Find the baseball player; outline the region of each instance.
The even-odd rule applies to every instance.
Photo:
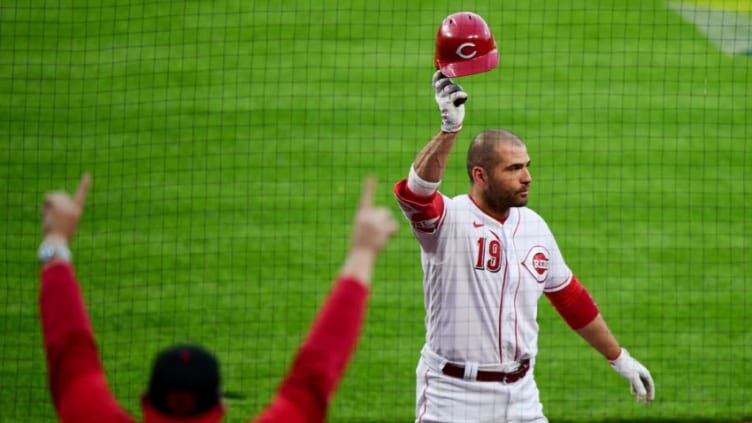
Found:
[[[654,398],[654,384],[649,371],[622,348],[611,333],[592,298],[567,265],[546,222],[526,205],[531,184],[530,161],[524,142],[513,133],[502,129],[485,130],[472,140],[467,155],[467,171],[471,182],[469,194],[448,198],[437,191],[445,170],[448,158],[463,123],[467,93],[439,70],[433,76],[433,85],[442,120],[441,129],[417,155],[406,178],[395,185],[394,192],[420,246],[423,271],[426,336],[417,369],[416,404],[416,422],[546,422],[533,374],[537,350],[538,325],[536,320],[538,300],[544,293],[568,325],[607,359],[618,373],[628,380],[639,401],[649,404]]]
[[[134,419],[120,407],[108,387],[81,291],[72,266],[69,245],[81,217],[90,178],[86,174],[73,198],[64,192],[48,193],[44,206],[44,239],[39,251],[41,265],[40,310],[50,389],[59,421],[74,423],[136,423]],[[353,352],[363,323],[374,263],[378,254],[397,229],[397,223],[386,208],[372,206],[374,183],[370,178],[366,183],[354,224],[351,246],[332,291],[316,318],[275,398],[253,422],[323,422],[331,399]],[[148,423],[217,423],[222,419],[225,410],[221,395],[218,363],[211,353],[195,345],[179,344],[160,352],[155,361],[148,390],[142,398],[143,422]]]

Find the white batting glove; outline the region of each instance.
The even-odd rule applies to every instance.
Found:
[[[610,361],[612,368],[623,377],[629,381],[631,385],[631,393],[636,396],[638,401],[647,404],[654,400],[655,394],[655,387],[654,382],[648,369],[630,355],[626,349],[622,348],[621,353],[617,359]]]
[[[461,131],[465,113],[464,104],[468,96],[463,90],[461,86],[455,83],[439,71],[435,71],[432,82],[435,90],[435,99],[441,112],[442,122],[442,131],[451,133]]]

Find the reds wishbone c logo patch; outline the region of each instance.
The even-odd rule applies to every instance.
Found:
[[[540,283],[544,282],[548,275],[549,265],[549,253],[543,246],[538,246],[531,248],[522,264],[527,269],[536,281]]]
[[[456,53],[460,58],[465,59],[470,59],[476,56],[477,52],[475,43],[467,42],[462,44],[457,48]]]

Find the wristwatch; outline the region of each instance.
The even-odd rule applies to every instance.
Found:
[[[56,243],[43,242],[40,246],[38,253],[38,257],[41,263],[45,264],[52,260],[53,258],[57,258],[67,262],[70,262],[72,258],[71,252],[67,245]]]

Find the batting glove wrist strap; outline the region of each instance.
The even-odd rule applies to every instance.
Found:
[[[654,399],[655,393],[654,383],[650,372],[639,362],[632,357],[626,349],[622,348],[621,353],[616,359],[610,361],[612,368],[623,377],[629,381],[631,385],[631,393],[637,397],[637,400],[645,404],[649,404]]]
[[[434,73],[432,82],[435,92],[435,99],[441,114],[442,122],[441,130],[445,132],[452,133],[461,131],[465,113],[464,104],[468,97],[460,85],[455,83],[439,71]]]

